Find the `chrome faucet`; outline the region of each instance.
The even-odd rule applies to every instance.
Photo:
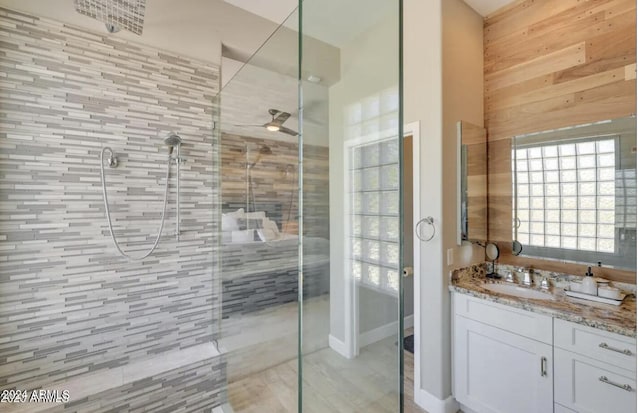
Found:
[[[524,274],[524,278],[522,282],[523,285],[528,286],[532,286],[534,285],[533,278],[533,269],[528,269]]]
[[[540,288],[543,289],[548,290],[550,287],[549,279],[547,277],[543,277],[540,283]]]
[[[514,283],[514,276],[513,271],[510,271],[510,272],[506,274],[504,280],[505,282]]]

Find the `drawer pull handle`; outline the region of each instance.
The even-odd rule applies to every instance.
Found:
[[[542,358],[541,356],[541,366],[540,364],[541,371],[541,375],[542,377],[546,377],[547,375],[547,358],[543,356]]]
[[[625,384],[624,385],[616,383],[611,381],[605,376],[602,376],[598,379],[602,382],[619,388],[632,393],[633,389],[631,385]]]
[[[610,347],[607,343],[603,342],[599,344],[599,347],[608,350],[623,354],[628,356],[632,356],[633,354],[632,350],[626,349],[619,349],[612,347]]]

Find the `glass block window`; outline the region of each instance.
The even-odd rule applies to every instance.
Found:
[[[615,224],[616,228],[625,229],[637,229],[637,177],[636,169],[623,169],[616,171],[616,186],[615,190],[616,196],[616,215]]]
[[[400,263],[399,250],[399,150],[397,136],[371,142],[358,144],[350,147],[348,167],[349,225],[350,260],[352,275],[360,284],[394,294],[398,294],[399,284],[399,267]]]
[[[625,204],[629,198],[621,193],[627,189],[635,191],[635,179],[624,179],[624,171],[616,171],[617,139],[611,136],[603,138],[593,138],[570,141],[519,146],[513,151],[515,230],[517,239],[524,245],[549,248],[610,253],[616,253],[616,226],[624,225],[632,218],[627,211],[633,211],[633,224],[635,228],[635,203],[629,210]]]

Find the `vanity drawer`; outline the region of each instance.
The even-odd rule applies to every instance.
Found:
[[[637,393],[635,373],[574,353],[554,347],[554,396],[555,402],[581,413],[631,413],[637,411],[636,401]]]
[[[553,321],[551,317],[519,309],[505,305],[455,292],[454,297],[454,314],[495,327],[541,342],[552,345]]]
[[[554,319],[554,346],[622,368],[634,372],[636,371],[636,340],[632,338],[611,333],[590,327],[585,326],[559,319]]]

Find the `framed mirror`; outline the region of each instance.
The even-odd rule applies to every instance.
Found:
[[[636,116],[517,136],[512,139],[513,227],[513,239],[522,245],[522,255],[527,256],[604,266],[622,269],[636,269],[637,224],[636,219],[637,207]]]
[[[487,238],[488,221],[487,194],[487,151],[486,130],[479,126],[460,120],[457,124],[458,131],[457,135],[458,141],[458,186],[457,190],[458,198],[458,220],[457,242],[460,246],[463,241],[477,241],[484,242]]]

